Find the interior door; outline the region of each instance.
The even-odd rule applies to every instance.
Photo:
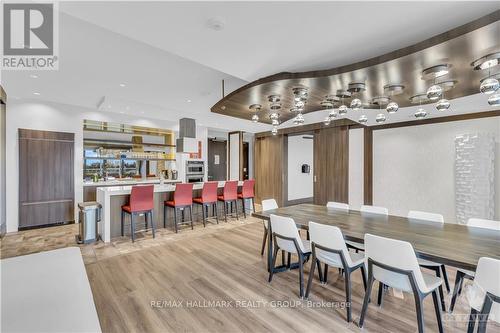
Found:
[[[227,172],[227,145],[226,141],[208,140],[208,181],[225,181]]]
[[[314,140],[314,203],[320,205],[324,205],[329,201],[348,203],[348,127],[346,126],[337,127],[325,128],[315,131]]]

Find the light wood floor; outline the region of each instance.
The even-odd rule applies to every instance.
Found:
[[[262,223],[250,217],[243,222],[234,220],[218,225],[196,226],[194,231],[185,228],[177,235],[167,230],[161,231],[153,241],[149,233],[145,234],[133,245],[127,237],[115,240],[109,245],[102,244],[81,246],[101,325],[103,332],[269,332],[297,331],[302,332],[411,332],[417,331],[413,297],[405,294],[404,300],[393,296],[391,291],[386,294],[382,308],[370,303],[364,330],[356,327],[364,294],[359,272],[354,274],[353,293],[353,323],[348,324],[345,320],[345,310],[330,307],[344,301],[344,282],[335,269],[330,269],[328,285],[320,285],[316,277],[310,299],[316,307],[309,307],[307,301],[298,299],[298,270],[275,274],[272,284],[267,283],[268,276],[265,266],[265,257],[259,256],[262,237]],[[73,225],[26,231],[6,236],[2,241],[2,258],[72,245],[77,228]],[[453,316],[444,316],[446,332],[466,332],[466,324],[459,315],[467,315],[469,311],[464,294],[459,299]],[[426,331],[434,333],[437,329],[431,296],[424,302]],[[489,332],[500,332],[499,325],[489,324]],[[448,271],[453,288],[454,271],[451,267]],[[372,299],[377,299],[375,286]],[[448,307],[451,295],[447,295],[446,300]],[[306,279],[310,269],[307,262]]]

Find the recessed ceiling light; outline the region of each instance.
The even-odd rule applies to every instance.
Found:
[[[219,18],[212,18],[207,21],[207,27],[216,31],[219,31],[224,29],[225,24],[223,20]]]
[[[38,75],[34,74],[30,74],[29,77],[34,79],[38,78]]]
[[[474,69],[475,70],[480,70],[487,69],[491,68],[500,64],[500,52],[496,52],[496,53],[489,54],[478,59],[471,63],[471,65]]]
[[[191,100],[189,99],[187,99],[187,103],[191,103]]]
[[[120,83],[119,85],[120,87],[124,87],[127,86],[123,83]]]
[[[34,92],[33,94],[37,96],[41,95],[40,94],[39,92]]]
[[[439,65],[434,66],[424,69],[422,72],[422,79],[424,80],[428,80],[435,79],[439,77],[443,76],[449,73],[451,66],[450,64],[441,64]]]

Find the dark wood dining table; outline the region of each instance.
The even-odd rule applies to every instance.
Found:
[[[269,221],[272,214],[293,218],[299,228],[307,230],[310,221],[339,227],[343,233],[346,240],[354,241],[363,243],[364,235],[368,233],[384,237],[406,241],[411,243],[418,257],[455,267],[475,271],[479,257],[487,257],[500,259],[500,231],[449,223],[440,224],[426,221],[414,220],[405,217],[368,214],[352,210],[346,211],[336,210],[325,206],[310,204],[300,204],[281,208],[253,213],[254,217]],[[271,264],[272,248],[272,236],[271,223],[269,223],[268,242],[268,268]]]

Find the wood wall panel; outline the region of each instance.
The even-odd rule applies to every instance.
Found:
[[[284,169],[283,167],[285,162],[284,153],[284,136],[278,136],[256,138],[254,150],[254,173],[256,182],[255,186],[256,194],[256,202],[259,203],[264,199],[274,198],[277,202],[279,206],[283,206],[284,200],[283,190],[285,185]]]
[[[314,204],[324,205],[329,201],[348,203],[348,151],[349,147],[348,134],[348,126],[339,126],[341,127],[326,128],[315,131],[314,140]]]
[[[364,205],[373,205],[373,130],[369,127],[364,127],[364,143],[363,145],[364,153],[363,180],[363,189]]]
[[[55,132],[19,129],[19,228],[25,228],[74,221],[74,134]]]

